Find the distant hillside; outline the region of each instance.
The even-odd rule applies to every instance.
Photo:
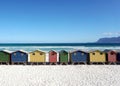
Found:
[[[101,38],[96,42],[99,43],[120,43],[120,35],[119,37],[115,37],[107,38]]]

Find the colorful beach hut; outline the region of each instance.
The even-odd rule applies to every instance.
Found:
[[[83,51],[78,50],[76,51],[70,52],[70,61],[73,63],[87,63],[88,61],[89,54],[88,53]]]
[[[106,53],[98,50],[94,50],[96,51],[92,51],[89,53],[90,59],[90,63],[105,63],[106,61]]]
[[[67,65],[68,61],[68,52],[64,50],[61,50],[59,53],[59,62],[62,63],[66,63]]]
[[[19,51],[12,52],[11,55],[11,60],[12,64],[17,63],[22,63],[26,64],[28,61],[28,53],[27,52],[22,50],[17,50]]]
[[[106,58],[107,56],[107,61],[110,63],[115,63],[117,60],[117,52],[116,52],[112,50],[105,50],[104,53],[105,51],[107,55]]]
[[[117,62],[119,62],[120,64],[120,52],[117,52]]]
[[[33,63],[31,62],[36,63],[45,63],[46,61],[46,53],[42,51],[38,50],[35,50],[35,51],[28,53],[30,54],[30,58],[29,61],[30,59],[29,63],[30,62]]]
[[[9,64],[10,62],[11,53],[6,51],[0,51],[0,63],[4,63]]]
[[[50,51],[49,52],[49,62],[52,63],[57,63],[57,52],[56,52],[52,50]]]

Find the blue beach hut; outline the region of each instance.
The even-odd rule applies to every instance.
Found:
[[[24,63],[28,62],[28,56],[27,52],[21,50],[17,50],[19,51],[12,52],[11,57],[11,62],[14,63]]]
[[[89,54],[86,52],[79,50],[71,52],[70,53],[70,59],[72,63],[87,63],[88,61]]]

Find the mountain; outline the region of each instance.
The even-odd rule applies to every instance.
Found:
[[[120,35],[119,37],[115,37],[107,38],[101,38],[96,42],[99,43],[120,43]]]

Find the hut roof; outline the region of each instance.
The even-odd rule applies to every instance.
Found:
[[[80,52],[88,54],[88,52],[80,50],[75,50],[70,52],[71,53]]]
[[[108,52],[113,50],[108,49],[104,49],[106,50],[102,51],[108,53]]]
[[[113,52],[116,53],[116,51],[114,50],[104,50],[104,52],[109,53],[109,52]]]
[[[58,53],[69,53],[67,51],[63,50],[62,50]]]
[[[19,52],[28,54],[28,52],[23,50],[18,50],[11,53]]]
[[[45,53],[45,52],[40,50],[36,50],[29,53],[40,52]]]
[[[93,50],[88,53],[100,52],[105,53],[105,52],[98,50]]]
[[[56,52],[57,53],[55,50],[51,50],[48,52]]]
[[[10,54],[14,51],[5,50],[1,51],[9,54]]]

